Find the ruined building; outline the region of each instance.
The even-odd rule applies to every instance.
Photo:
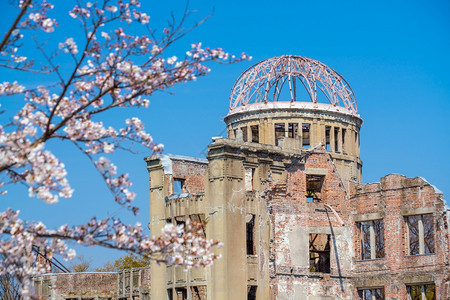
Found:
[[[149,229],[155,236],[167,222],[182,224],[188,219],[206,221],[205,237],[224,242],[224,247],[215,251],[223,255],[211,268],[187,270],[153,263],[145,272],[147,281],[139,280],[138,293],[126,292],[134,290],[117,273],[115,279],[117,292],[111,294],[109,299],[138,299],[254,299],[302,299],[317,300],[346,299],[450,299],[449,236],[449,209],[445,205],[442,193],[422,177],[410,178],[394,174],[386,175],[378,183],[362,184],[362,162],[360,158],[360,130],[362,122],[353,93],[346,81],[332,69],[315,60],[294,56],[282,56],[260,62],[243,73],[236,82],[230,100],[230,109],[225,119],[228,137],[215,137],[209,146],[206,159],[169,155],[145,158],[149,172],[150,216]]]

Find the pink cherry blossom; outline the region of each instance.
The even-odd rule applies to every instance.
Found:
[[[140,3],[135,0],[106,0],[92,3],[81,1],[67,14],[81,25],[85,39],[70,37],[72,28],[67,28],[67,38],[58,44],[58,49],[53,49],[45,43],[36,43],[43,56],[30,57],[24,53],[37,45],[27,45],[23,37],[28,34],[48,40],[59,23],[50,16],[53,5],[43,0],[23,0],[18,6],[20,18],[8,31],[0,44],[0,67],[36,73],[42,76],[42,82],[49,82],[48,78],[59,78],[56,82],[46,85],[25,85],[17,78],[0,83],[0,97],[22,97],[23,105],[6,124],[0,124],[0,194],[6,194],[9,184],[23,185],[27,188],[30,197],[39,199],[49,204],[57,204],[60,198],[70,198],[74,192],[68,180],[65,165],[49,148],[49,141],[56,140],[72,144],[92,162],[92,166],[102,177],[117,204],[137,215],[139,209],[132,204],[136,196],[128,174],[120,172],[108,156],[119,150],[133,150],[137,144],[154,153],[163,151],[163,144],[155,142],[139,118],[130,118],[109,127],[101,121],[103,114],[112,109],[123,109],[149,106],[149,98],[156,92],[168,89],[177,84],[192,81],[210,72],[207,62],[233,63],[252,58],[244,53],[236,57],[219,48],[212,49],[195,42],[185,53],[168,56],[166,50],[182,36],[191,30],[175,22],[160,32],[148,28],[151,17],[140,10]],[[45,251],[50,259],[57,255],[69,260],[75,258],[76,252],[68,247],[67,242],[119,249],[149,255],[159,262],[190,267],[207,266],[220,257],[210,252],[212,247],[221,245],[218,241],[207,240],[203,235],[203,223],[187,222],[185,227],[169,224],[164,227],[161,236],[152,238],[145,235],[140,224],[133,225],[123,224],[120,220],[110,218],[98,220],[94,217],[87,224],[73,225],[63,224],[56,229],[48,229],[41,221],[26,221],[19,218],[19,212],[7,209],[0,213],[0,275],[7,273],[13,274],[20,283],[22,295],[35,296],[31,277],[49,271],[47,264],[36,263],[36,255],[32,247]],[[57,62],[67,58],[69,63],[60,66]],[[130,28],[142,28],[134,32]],[[190,12],[186,11],[182,21]]]

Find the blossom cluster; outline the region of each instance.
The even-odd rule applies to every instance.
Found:
[[[51,265],[47,262],[57,255],[61,255],[65,260],[72,260],[76,255],[75,250],[68,247],[67,241],[74,241],[81,245],[95,245],[123,250],[152,257],[158,262],[189,267],[201,267],[210,265],[220,256],[211,252],[211,247],[220,246],[219,242],[206,239],[203,234],[203,223],[188,220],[185,225],[176,226],[168,223],[162,230],[162,235],[153,239],[143,234],[143,229],[140,223],[133,225],[126,225],[119,220],[110,218],[98,220],[95,217],[85,224],[74,226],[62,225],[56,230],[47,229],[43,222],[28,223],[19,218],[19,212],[8,209],[0,214],[0,236],[9,235],[10,239],[0,239],[0,249],[5,259],[0,260],[0,276],[7,274],[15,276],[22,279],[22,293],[31,297],[36,296],[32,284],[32,279],[34,275],[51,271]],[[45,259],[39,256],[45,254]]]
[[[59,80],[48,85],[28,86],[18,80],[0,82],[0,96],[23,99],[23,107],[5,124],[0,124],[0,187],[5,194],[9,184],[22,184],[28,188],[30,197],[35,197],[51,204],[57,203],[61,197],[70,198],[74,192],[68,181],[65,165],[51,151],[48,141],[57,140],[75,145],[81,153],[89,158],[111,192],[115,201],[135,214],[139,209],[131,204],[135,197],[128,174],[119,172],[107,156],[119,149],[131,150],[137,143],[152,152],[161,152],[164,146],[155,142],[145,130],[143,122],[137,118],[126,119],[123,128],[116,128],[103,122],[102,115],[111,109],[146,108],[153,93],[165,90],[177,84],[195,80],[211,71],[206,62],[233,63],[251,58],[245,54],[238,56],[231,55],[220,48],[203,47],[201,43],[192,44],[190,49],[181,55],[166,55],[166,50],[176,41],[190,31],[182,26],[188,11],[179,23],[171,22],[157,38],[156,31],[150,28],[150,16],[140,10],[140,3],[135,0],[102,0],[90,2],[81,1],[67,14],[73,22],[80,22],[84,38],[79,35],[70,36],[56,43],[56,49],[46,48],[44,44],[38,44],[45,60],[39,61],[18,53],[27,49],[24,37],[33,30],[45,38],[58,29],[58,22],[50,16],[53,5],[43,0],[18,0],[18,17],[0,43],[0,67],[56,76]],[[70,259],[76,254],[65,245],[70,241],[85,245],[96,245],[148,254],[158,261],[192,267],[208,265],[218,257],[210,252],[210,248],[219,244],[215,241],[207,241],[201,233],[201,224],[187,222],[185,227],[166,225],[160,237],[151,239],[144,235],[140,225],[131,226],[114,219],[97,220],[93,218],[90,222],[77,226],[62,225],[58,230],[49,230],[40,222],[27,222],[18,218],[18,213],[8,209],[0,214],[0,253],[6,258],[0,261],[0,275],[8,272],[20,278],[23,294],[30,294],[30,277],[48,270],[45,265],[34,264],[36,257],[32,250],[33,245],[45,250],[50,259],[57,254]],[[70,57],[65,64],[59,65],[58,60]],[[42,67],[35,69],[34,64],[38,61]],[[143,30],[132,31],[136,26]]]
[[[23,48],[24,31],[33,30],[41,30],[44,32],[49,33],[53,32],[58,24],[56,20],[48,17],[49,10],[53,9],[53,5],[44,0],[40,1],[26,0],[17,1],[17,7],[20,11],[19,16],[21,16],[20,23],[11,26],[9,31],[5,35],[0,45],[0,67],[4,67],[21,70],[26,69],[30,69],[34,66],[34,61],[26,56],[18,54],[20,48]],[[45,66],[41,71],[46,71]]]

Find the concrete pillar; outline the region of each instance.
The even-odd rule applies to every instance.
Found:
[[[371,259],[375,259],[376,257],[376,243],[374,226],[374,222],[372,221],[370,221],[370,241],[371,255]]]
[[[326,149],[326,142],[325,127],[324,122],[321,120],[319,120],[318,124],[319,136],[319,140],[318,142],[322,143],[322,144]]]
[[[423,215],[420,215],[420,217],[418,221],[419,241],[419,254],[423,254],[425,253],[424,232],[423,219]]]
[[[232,127],[233,126],[229,125],[227,127],[227,137],[229,138],[233,138],[233,132]]]
[[[242,214],[240,209],[231,209],[245,206],[244,170],[242,161],[239,156],[228,152],[220,145],[211,145],[208,155],[209,165],[208,179],[206,189],[206,199],[209,199],[211,212],[207,228],[207,235],[209,238],[222,241],[225,245],[221,249],[217,249],[216,252],[221,254],[222,258],[216,261],[211,268],[210,276],[208,279],[208,299],[215,299],[219,300],[232,299],[245,299],[247,296],[247,256],[241,252],[246,247],[246,231],[245,214]]]
[[[303,146],[303,128],[302,124],[304,123],[301,122],[299,123],[298,136],[300,148],[304,147]]]
[[[337,127],[338,129],[338,151],[342,153],[343,153],[342,142],[342,128]]]
[[[350,139],[351,139],[350,144],[351,146],[350,151],[350,155],[356,156],[356,131],[355,126],[352,126],[350,130],[351,130]]]
[[[130,299],[133,299],[133,287],[134,289],[133,284],[133,269],[130,269]]]
[[[171,192],[172,161],[168,157],[163,155],[159,158],[151,159],[147,159],[147,168],[149,172],[150,206],[150,220],[149,222],[150,236],[158,236],[165,224],[165,197]],[[164,299],[167,297],[166,284],[166,266],[163,264],[158,264],[152,260],[151,265],[151,299]]]
[[[357,136],[355,145],[356,149],[356,155],[359,159],[360,155],[360,135],[358,130],[356,130]]]
[[[335,132],[335,127],[333,126],[331,126],[330,131],[330,150],[331,152],[335,152],[336,151],[335,146],[335,135],[334,130]]]
[[[267,119],[266,132],[266,136],[267,138],[266,143],[269,144],[275,145],[275,138],[274,127],[274,123],[272,118],[268,118],[270,119]]]
[[[317,119],[313,119],[312,122],[310,132],[310,147],[312,148],[316,146],[320,141],[320,133],[319,131]]]

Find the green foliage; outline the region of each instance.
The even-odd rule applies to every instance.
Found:
[[[69,269],[73,272],[86,272],[91,270],[91,263],[92,259],[88,260],[87,261],[83,255],[81,255],[76,258],[76,261],[77,259],[78,263],[73,263],[70,267]]]
[[[108,261],[104,264],[102,268],[96,268],[95,271],[102,272],[115,272],[126,269],[133,268],[146,267],[150,265],[150,258],[147,256],[140,256],[133,254],[129,254],[127,255],[119,258],[112,263]]]

